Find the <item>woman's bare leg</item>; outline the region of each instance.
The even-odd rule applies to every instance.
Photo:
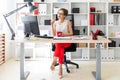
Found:
[[[52,69],[50,70],[54,70],[55,69],[55,65],[57,61],[57,57],[54,57],[50,68]]]
[[[59,78],[61,79],[63,74],[62,65],[63,64],[59,64]]]

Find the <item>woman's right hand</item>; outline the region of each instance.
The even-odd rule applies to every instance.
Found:
[[[51,24],[53,36],[57,35],[56,34],[55,22],[55,20],[51,20]]]

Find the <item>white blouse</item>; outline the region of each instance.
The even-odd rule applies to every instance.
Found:
[[[58,21],[55,21],[56,27],[56,32],[60,31],[64,33],[64,34],[68,33],[68,23],[67,25],[68,21],[69,20],[63,20],[65,21],[61,24],[60,25]]]

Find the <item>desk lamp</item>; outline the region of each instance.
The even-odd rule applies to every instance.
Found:
[[[32,12],[36,9],[38,8],[34,6],[33,6],[31,2],[28,2],[28,5],[26,4],[8,13],[3,15],[4,18],[7,23],[8,27],[9,27],[10,31],[12,34],[11,40],[14,40],[15,34],[14,30],[13,30],[8,21],[7,18],[8,17],[18,11],[25,7],[29,7],[29,11]]]

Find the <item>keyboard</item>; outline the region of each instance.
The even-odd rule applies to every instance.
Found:
[[[46,36],[36,35],[34,36],[40,38],[45,38],[52,39],[54,37],[50,36]]]

